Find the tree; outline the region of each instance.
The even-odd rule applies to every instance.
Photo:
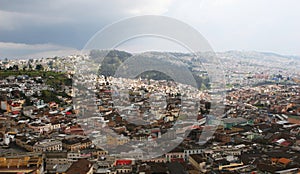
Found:
[[[42,90],[41,93],[40,99],[43,99],[46,103],[50,102],[54,102],[53,101],[57,103],[60,103],[61,102],[59,98],[57,97],[58,93],[52,91],[46,90]]]
[[[13,65],[12,69],[13,67],[13,71],[14,70],[18,71],[19,69],[18,65]]]
[[[31,63],[28,64],[29,70],[33,70],[31,69],[33,68]]]
[[[48,62],[48,65],[51,70],[53,67],[53,61],[52,60]]]
[[[41,64],[37,64],[35,69],[39,71],[40,71],[44,69],[42,65]]]

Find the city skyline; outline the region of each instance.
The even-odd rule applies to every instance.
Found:
[[[0,173],[69,174],[188,174],[283,173],[300,173],[300,48],[298,42],[300,38],[299,7],[300,1],[294,0],[191,0],[187,1],[173,0],[111,0],[107,1],[91,0],[36,0],[18,1],[0,0]]]

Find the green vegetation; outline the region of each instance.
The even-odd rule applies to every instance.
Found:
[[[42,77],[53,76],[62,75],[65,73],[60,73],[49,71],[44,71],[28,70],[29,71],[25,70],[14,71],[12,70],[0,70],[0,74],[1,74],[0,78],[4,79],[5,78],[9,76],[27,75],[30,77],[40,77],[38,76]]]
[[[153,70],[151,71],[146,71],[137,76],[137,78],[149,79],[158,80],[162,80],[175,81],[172,78],[164,73],[157,71]]]
[[[47,103],[49,102],[52,102],[53,101],[57,103],[60,103],[60,99],[56,96],[58,96],[58,93],[54,92],[55,91],[53,91],[45,90],[41,91],[41,96],[37,98],[43,99],[41,100],[45,100],[43,101]]]
[[[0,70],[0,79],[3,79],[10,76],[28,75],[30,77],[41,77],[45,80],[45,84],[46,84],[52,87],[56,90],[61,90],[61,88],[63,85],[70,86],[72,85],[72,79],[68,78],[65,73],[56,72],[50,71],[44,71],[32,70],[28,71],[20,70],[22,71],[4,70]]]
[[[198,88],[202,90],[205,90],[210,88],[209,79],[210,78],[204,77],[199,77],[201,76],[194,74],[196,73],[192,73],[195,80]]]
[[[92,50],[90,53],[90,57],[96,62],[103,59],[100,58],[104,58],[99,69],[99,74],[106,76],[114,76],[115,73],[119,66],[126,60],[133,55],[130,55],[132,54],[122,51],[114,50],[107,52],[99,50]],[[155,71],[146,71],[137,76],[138,79],[140,77],[145,79],[162,80],[167,80],[172,81],[173,79],[167,75],[161,72]],[[199,89],[208,89],[210,88],[209,79],[206,77],[202,77],[194,72],[192,72],[193,76],[196,82]],[[188,68],[191,70],[192,71],[192,68]]]
[[[226,84],[226,88],[233,88],[235,86],[232,84]]]
[[[49,76],[46,76],[45,81],[46,79],[45,83],[50,86],[54,88],[56,90],[61,90],[64,85],[67,86],[71,86],[72,84],[72,79],[68,78],[65,74],[59,74],[61,73]]]
[[[42,65],[41,64],[37,64],[35,69],[39,71],[40,71],[44,69]]]
[[[61,96],[62,97],[71,97],[66,94],[67,93],[54,91],[46,90],[42,90],[39,95],[35,94],[33,96],[42,100],[44,100],[45,103],[54,102],[55,102],[62,105],[65,104],[59,97]],[[30,101],[27,102],[26,105],[31,105]],[[27,101],[27,98],[26,99]]]
[[[132,56],[132,55],[126,52],[122,51],[113,50],[106,53],[104,51],[98,50],[93,50],[90,52],[90,56],[93,60],[94,58],[96,63],[97,62],[97,58],[104,58],[99,69],[99,74],[106,76],[113,76],[115,73],[117,69],[128,57]]]
[[[294,115],[290,115],[287,117],[295,119],[299,119],[300,121],[300,116]]]

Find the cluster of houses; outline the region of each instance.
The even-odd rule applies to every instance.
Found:
[[[96,80],[96,85],[92,88],[93,95],[83,96],[83,100],[77,101],[73,106],[71,95],[57,96],[60,102],[48,101],[40,93],[45,90],[52,91],[52,86],[45,85],[43,77],[32,77],[24,75],[6,77],[0,80],[0,99],[1,103],[0,118],[0,173],[21,173],[102,174],[135,173],[143,174],[162,173],[298,173],[300,168],[300,85],[264,85],[253,87],[245,87],[228,91],[223,101],[223,112],[219,115],[215,115],[211,102],[210,91],[201,92],[189,86],[168,81],[161,81],[137,79],[130,79],[107,77],[93,77],[80,79],[82,83],[88,84],[88,80]],[[158,151],[165,149],[164,153],[148,158],[147,150],[153,146]],[[71,91],[72,86],[64,86],[62,91]],[[81,91],[76,89],[72,92],[80,95]],[[162,140],[166,141],[158,145],[154,144]],[[210,131],[212,135],[202,136]],[[176,147],[170,146],[176,142]]]

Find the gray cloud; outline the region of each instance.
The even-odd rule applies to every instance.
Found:
[[[26,44],[16,43],[4,42],[0,42],[0,46],[1,54],[0,59],[9,58],[23,59],[34,58],[43,58],[41,57],[48,58],[46,57],[64,56],[79,53],[80,53],[80,51],[73,48],[52,44]]]
[[[298,20],[300,17],[300,13],[298,9],[300,1],[294,0],[279,0],[275,1],[271,0],[247,0],[243,1],[239,0],[192,0],[188,1],[174,0],[132,0],[128,1],[122,0],[90,0],[86,1],[78,0],[27,0],[26,2],[20,1],[0,0],[0,42],[8,42],[32,44],[45,44],[49,43],[77,49],[81,49],[90,37],[105,26],[121,19],[133,16],[149,14],[164,15],[176,18],[193,26],[209,41],[214,49],[218,51],[231,50],[247,50],[270,51],[286,54],[300,54],[299,44],[300,36],[299,32],[300,28],[300,24]],[[128,46],[132,48],[135,46]]]
[[[170,2],[169,0],[156,0],[152,1],[142,0],[125,1],[115,0],[105,1],[91,0],[87,1],[75,0],[53,0],[49,1],[29,0],[25,3],[22,1],[9,1],[2,0],[0,3],[0,21],[1,25],[0,30],[0,41],[5,42],[16,42],[33,44],[48,43],[55,43],[75,47],[80,49],[91,36],[106,25],[120,19],[132,16],[144,14],[161,14],[165,12]]]
[[[296,54],[300,55],[300,50],[299,45],[300,35],[298,31],[300,30],[300,25],[299,21],[300,15],[299,9],[300,1],[296,0],[262,0],[204,0],[200,1],[196,0],[192,0],[187,2],[176,0],[170,8],[167,15],[177,18],[188,23],[198,29],[209,41],[215,49],[219,51],[232,50],[252,50],[278,52],[284,54]]]

